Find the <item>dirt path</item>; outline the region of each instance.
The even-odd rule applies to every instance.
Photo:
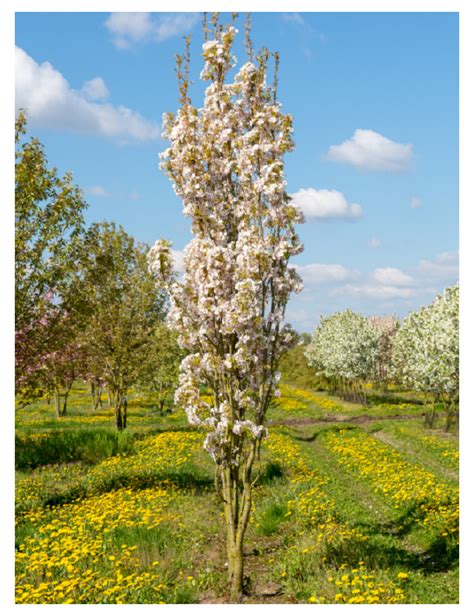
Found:
[[[373,415],[375,416],[365,415],[352,416],[340,415],[324,416],[318,419],[310,418],[299,418],[284,420],[273,420],[268,422],[268,425],[284,425],[288,426],[317,424],[334,423],[346,423],[365,424],[372,421],[387,420],[399,420],[414,419],[418,417],[412,414],[408,415],[396,414],[398,415]]]

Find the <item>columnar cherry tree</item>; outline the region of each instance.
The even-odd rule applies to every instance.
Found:
[[[227,534],[227,552],[231,601],[239,601],[243,588],[243,543],[252,505],[252,490],[256,477],[252,471],[266,433],[265,416],[277,386],[279,357],[291,340],[291,334],[283,324],[286,305],[291,292],[301,290],[301,281],[294,268],[288,265],[289,259],[303,249],[293,226],[303,217],[285,191],[283,156],[293,148],[291,116],[283,114],[276,97],[276,77],[271,87],[265,82],[270,54],[264,49],[254,56],[247,29],[247,47],[249,58],[230,82],[225,81],[235,63],[232,48],[237,31],[233,26],[221,27],[214,16],[210,40],[205,26],[206,41],[203,46],[204,66],[200,78],[208,82],[203,108],[194,107],[188,94],[189,42],[185,55],[177,58],[181,106],[175,115],[167,114],[164,121],[164,135],[172,144],[162,155],[162,167],[172,181],[176,194],[183,199],[184,214],[191,219],[194,237],[185,250],[183,279],[178,282],[172,275],[170,243],[158,241],[149,253],[150,264],[170,293],[169,323],[179,334],[179,344],[189,352],[181,364],[176,400],[185,410],[191,424],[208,428],[204,446],[216,463],[216,487],[223,501]],[[200,394],[203,385],[212,393],[213,403],[203,400]]]
[[[395,336],[393,352],[394,376],[405,386],[424,393],[431,397],[433,404],[431,413],[427,415],[427,423],[432,426],[435,418],[435,405],[439,400],[444,403],[446,410],[446,429],[449,429],[453,419],[457,418],[459,399],[459,285],[456,284],[437,296],[433,303],[414,312],[410,313]]]
[[[349,400],[365,403],[366,399],[361,387],[361,381],[366,380],[372,375],[377,354],[377,331],[367,318],[350,310],[346,310],[322,319],[315,331],[305,353],[309,363],[319,373],[333,381],[336,391]]]

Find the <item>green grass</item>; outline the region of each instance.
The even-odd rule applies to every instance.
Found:
[[[201,448],[205,435],[190,428],[181,410],[160,414],[153,400],[135,391],[129,402],[129,427],[121,435],[113,427],[113,410],[105,408],[92,412],[87,389],[79,384],[72,390],[69,414],[58,420],[44,399],[17,412],[16,430],[17,502],[18,602],[41,602],[41,597],[54,597],[60,603],[69,599],[94,603],[221,603],[226,601],[226,556],[222,504],[214,493],[213,461]],[[456,544],[440,535],[438,528],[418,522],[420,503],[400,508],[362,473],[341,464],[336,453],[328,446],[328,436],[339,437],[341,426],[353,434],[364,434],[401,455],[408,466],[417,466],[454,490],[458,482],[457,435],[423,427],[423,406],[416,396],[391,390],[388,394],[369,393],[369,408],[347,403],[327,393],[287,389],[281,404],[272,408],[270,436],[277,435],[298,454],[292,461],[264,444],[246,545],[246,603],[348,602],[355,587],[366,600],[376,588],[381,602],[403,601],[409,603],[456,603],[458,599],[458,561]],[[56,540],[54,526],[64,516],[72,516]],[[64,552],[64,563],[49,564],[56,548]],[[277,596],[260,594],[268,584],[277,588]],[[83,543],[74,544],[75,533],[85,533]],[[75,529],[68,548],[69,527]],[[48,592],[64,582],[65,588]],[[393,419],[407,414],[411,419]]]

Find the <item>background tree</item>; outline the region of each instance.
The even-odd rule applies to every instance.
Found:
[[[178,378],[179,366],[184,354],[177,341],[177,335],[164,323],[159,323],[151,335],[147,347],[147,353],[142,362],[139,375],[140,387],[150,392],[156,401],[160,411],[163,412],[165,406],[174,392],[178,384]]]
[[[399,327],[399,322],[397,318],[391,314],[387,316],[379,316],[369,317],[369,322],[376,330],[378,335],[377,346],[377,353],[374,368],[374,379],[382,388],[385,393],[388,389],[388,381],[391,370],[392,359],[393,341],[396,333]]]
[[[243,543],[252,505],[253,467],[266,431],[264,424],[267,410],[276,388],[278,359],[293,337],[283,325],[286,304],[291,292],[301,290],[301,281],[295,270],[288,265],[289,258],[303,250],[293,226],[303,218],[285,191],[283,156],[293,148],[291,117],[283,114],[276,98],[276,77],[271,88],[266,81],[269,53],[265,48],[254,56],[249,35],[247,39],[248,60],[228,84],[225,79],[235,63],[231,50],[237,30],[232,26],[222,27],[214,14],[212,33],[205,27],[206,41],[203,46],[205,64],[200,78],[208,82],[203,108],[193,107],[188,94],[189,52],[177,59],[181,106],[176,115],[168,114],[164,126],[165,135],[170,141],[170,147],[163,155],[163,168],[172,181],[177,195],[183,199],[185,215],[191,218],[194,237],[185,250],[183,280],[168,282],[171,271],[169,242],[158,242],[150,253],[150,261],[162,283],[169,283],[170,297],[169,323],[179,332],[179,344],[189,352],[180,365],[180,383],[175,400],[186,410],[190,423],[207,427],[206,448],[216,462],[216,487],[223,500],[227,535],[227,553],[231,601],[239,601],[243,588]],[[206,402],[199,394],[202,384],[212,393],[213,403]]]
[[[308,334],[305,333],[297,335],[295,343],[282,356],[279,364],[279,368],[281,372],[281,381],[287,383],[300,387],[318,390],[325,388],[327,384],[321,375],[316,375],[314,370],[309,364],[305,353],[312,336]]]
[[[457,419],[459,404],[459,285],[457,284],[437,296],[433,303],[409,314],[403,322],[394,339],[393,352],[393,375],[404,386],[424,393],[432,399],[432,412],[426,415],[426,423],[432,427],[436,417],[436,403],[442,400],[446,409],[446,429],[450,428],[453,420]]]
[[[85,234],[78,258],[80,265],[76,282],[76,309],[85,315],[83,340],[88,356],[93,359],[88,362],[86,375],[90,382],[95,384],[106,383],[113,395],[116,423],[118,430],[126,428],[127,419],[124,404],[128,388],[138,381],[141,366],[149,351],[150,345],[157,323],[165,317],[165,295],[156,289],[154,277],[149,271],[146,257],[149,247],[135,243],[134,239],[121,228],[112,223],[92,224]]]
[[[55,168],[50,168],[42,144],[35,138],[26,139],[26,115],[21,111],[16,121],[15,130],[15,284],[16,376],[17,394],[26,402],[41,392],[43,371],[39,369],[38,359],[51,352],[51,326],[65,317],[61,313],[65,285],[74,267],[72,257],[73,246],[83,233],[83,211],[86,206],[81,190],[72,183],[72,175],[68,172],[61,179]]]
[[[321,319],[320,325],[316,328],[311,341],[306,350],[306,356],[311,366],[319,373],[332,380],[337,392],[345,399],[366,404],[366,396],[361,386],[362,381],[367,380],[373,373],[377,352],[377,345],[378,335],[376,330],[370,323],[367,318],[350,310],[346,310]]]

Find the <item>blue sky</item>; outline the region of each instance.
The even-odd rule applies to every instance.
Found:
[[[348,307],[366,314],[396,313],[400,316],[432,300],[435,294],[458,279],[458,16],[453,13],[258,13],[252,17],[254,43],[280,51],[279,95],[285,111],[293,115],[296,148],[286,159],[288,191],[305,212],[307,221],[299,230],[306,249],[295,261],[303,276],[306,289],[289,303],[288,318],[300,330],[310,331],[322,315]],[[199,14],[20,13],[16,17],[16,103],[29,109],[30,131],[44,142],[50,162],[61,171],[71,169],[88,202],[87,221],[115,220],[139,240],[152,243],[161,236],[172,240],[176,250],[182,250],[190,238],[189,225],[168,179],[158,170],[158,153],[167,147],[159,135],[162,113],[177,109],[177,89],[174,71],[174,54],[183,48],[182,35],[192,33],[192,92],[195,104],[201,106],[203,85],[199,83],[201,34]],[[241,42],[236,49],[238,60],[246,61]]]

